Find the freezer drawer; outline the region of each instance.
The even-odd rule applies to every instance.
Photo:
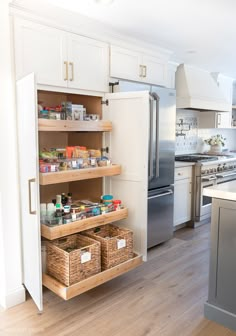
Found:
[[[148,192],[148,233],[147,244],[148,248],[152,247],[170,239],[173,235],[173,219],[174,197],[174,186],[169,186],[171,187],[153,190]]]

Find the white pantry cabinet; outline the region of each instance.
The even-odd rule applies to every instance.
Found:
[[[32,72],[36,73],[38,84],[72,88],[76,89],[103,92],[108,92],[108,84],[109,52],[108,45],[105,43],[50,27],[17,18],[15,18],[14,23],[15,56],[16,72],[16,77],[19,79]]]
[[[24,283],[30,294],[40,310],[43,309],[42,285],[48,288],[65,300],[69,299],[120,275],[140,265],[147,255],[147,163],[148,136],[147,132],[149,121],[149,92],[133,92],[106,94],[102,97],[68,93],[38,90],[34,74],[29,75],[17,81],[18,136],[21,200],[22,243],[23,256]],[[134,253],[133,258],[117,266],[90,277],[71,286],[66,286],[46,273],[42,274],[41,257],[41,235],[44,239],[53,240],[109,223],[119,221],[117,225],[125,226],[134,232]],[[116,199],[121,199],[126,208],[120,210],[58,226],[50,227],[40,222],[39,204],[51,202],[54,196],[63,192],[71,192],[74,199],[99,199],[102,194],[111,192]],[[109,146],[109,154],[113,162],[111,166],[46,173],[39,173],[39,167],[38,152],[44,148],[63,147],[75,145],[84,145],[90,148],[102,148],[105,144]],[[63,101],[71,101],[76,104],[81,103],[87,108],[88,113],[95,112],[101,117],[99,121],[82,121],[37,119],[37,99],[44,101],[48,107],[52,102],[56,105]],[[144,162],[140,165],[140,156]],[[103,120],[111,116],[111,120]],[[105,104],[101,104],[104,98]],[[132,160],[130,156],[132,149]],[[115,163],[120,162],[121,166]]]
[[[188,167],[185,167],[175,168],[175,172],[174,193],[174,226],[185,223],[186,222],[191,220],[191,213],[192,191],[192,166]]]
[[[112,45],[110,48],[110,76],[112,77],[142,82],[155,85],[166,86],[167,82],[167,61],[164,56],[155,56],[141,53],[124,48]]]

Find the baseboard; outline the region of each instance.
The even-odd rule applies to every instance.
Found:
[[[224,326],[232,330],[236,331],[236,315],[218,307],[207,302],[206,302],[204,306],[204,317],[208,319]]]
[[[25,302],[25,290],[23,286],[23,285],[11,292],[6,296],[2,299],[1,306],[5,309],[7,309],[19,304]]]
[[[180,224],[174,226],[174,231],[176,231],[187,226],[187,222]]]
[[[203,225],[208,224],[211,222],[211,218],[206,218],[208,219],[205,219],[201,221],[190,221],[187,226],[191,228],[196,228]]]

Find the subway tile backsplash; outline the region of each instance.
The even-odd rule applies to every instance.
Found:
[[[198,129],[198,113],[205,113],[189,110],[177,109],[176,120],[176,140],[175,151],[176,155],[181,154],[187,154],[200,152],[200,153],[208,151],[211,148],[203,141],[213,135],[220,134],[226,138],[226,145],[223,149],[236,150],[236,129]]]

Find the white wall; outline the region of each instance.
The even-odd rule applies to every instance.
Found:
[[[0,0],[0,43],[1,47],[0,60],[0,81],[1,85],[0,94],[0,100],[1,104],[0,113],[0,147],[1,151],[0,180],[0,268],[1,272],[0,279],[0,305],[6,309],[25,300],[25,292],[22,283],[21,254],[20,233],[19,206],[19,189],[18,184],[16,126],[15,95],[14,93],[15,85],[14,72],[11,49],[10,20],[8,6],[11,0]]]

